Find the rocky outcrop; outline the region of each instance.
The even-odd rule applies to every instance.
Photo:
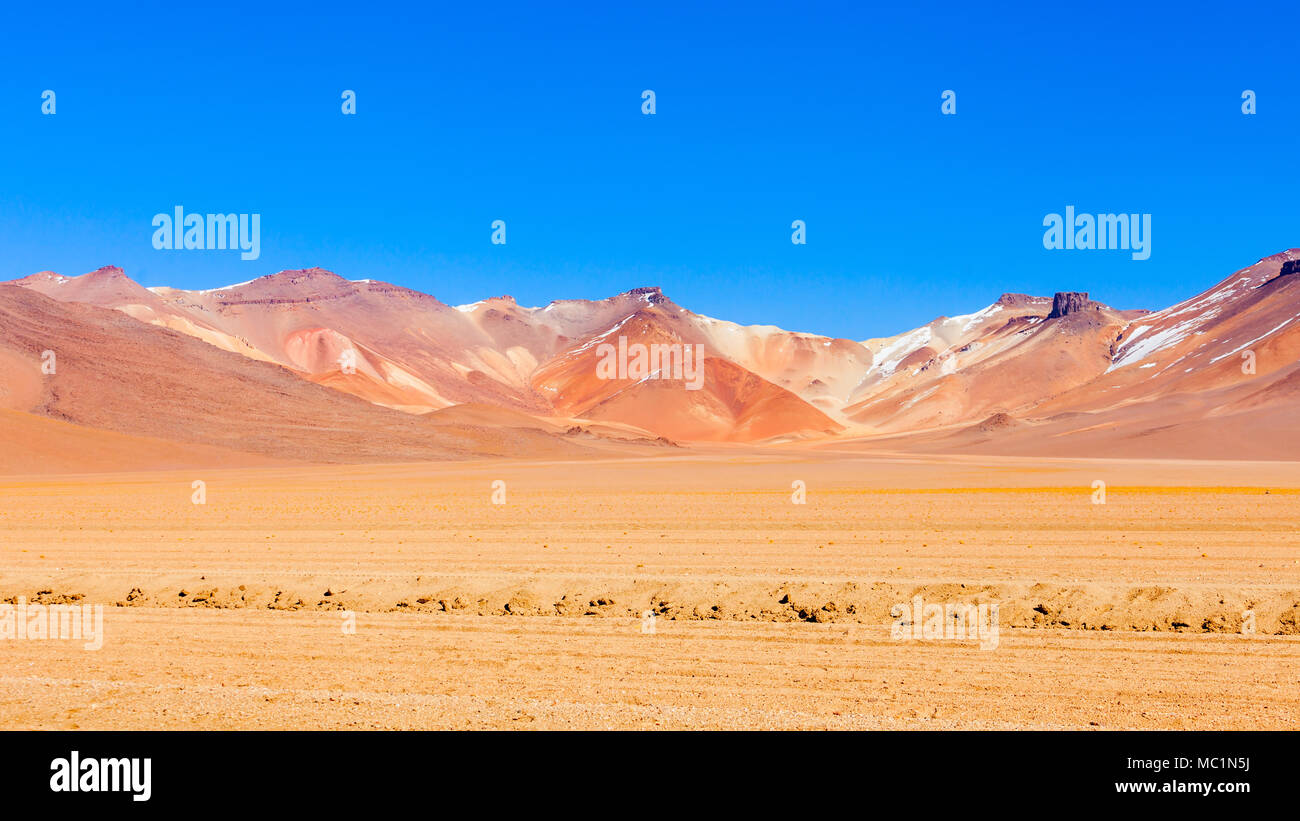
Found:
[[[1300,273],[1300,259],[1294,259],[1284,262],[1281,268],[1279,276],[1286,276],[1292,274]]]
[[[1053,307],[1046,319],[1051,319],[1063,317],[1083,310],[1090,304],[1088,292],[1057,292],[1053,298]]]
[[[631,289],[625,293],[632,296],[640,296],[646,299],[647,303],[658,305],[668,303],[668,298],[663,295],[660,287],[656,286],[645,286]]]
[[[990,433],[1017,427],[1021,425],[1020,421],[1004,412],[997,412],[985,419],[976,426],[979,431],[985,433]]]

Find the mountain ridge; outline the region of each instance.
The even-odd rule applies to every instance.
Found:
[[[378,280],[348,280],[322,267],[288,269],[220,288],[197,290],[141,286],[114,265],[71,278],[45,270],[4,284],[61,301],[115,310],[137,320],[285,370],[306,382],[416,416],[460,405],[496,407],[569,428],[591,422],[635,436],[684,442],[752,444],[940,437],[962,430],[965,437],[1031,441],[1051,428],[1050,440],[1066,442],[1112,417],[1135,418],[1131,407],[1165,404],[1172,428],[1249,408],[1254,415],[1290,400],[1299,357],[1300,249],[1287,249],[1236,272],[1205,291],[1161,310],[1116,310],[1081,291],[1061,291],[1049,297],[1007,292],[979,311],[933,320],[896,336],[856,341],[762,325],[742,325],[688,311],[651,284],[601,299],[554,299],[543,306],[524,307],[508,294],[452,306],[427,293]],[[697,389],[685,388],[660,372],[627,379],[605,379],[599,361],[617,341],[662,352],[699,348],[702,371]],[[1246,351],[1253,357],[1250,374],[1229,359]],[[1291,435],[1289,427],[1274,419],[1268,424]]]

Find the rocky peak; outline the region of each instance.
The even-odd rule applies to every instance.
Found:
[[[1058,292],[1054,294],[1052,310],[1046,318],[1050,319],[1063,317],[1084,310],[1089,304],[1089,292]]]
[[[644,298],[648,303],[656,305],[668,302],[668,299],[663,294],[660,286],[644,286],[631,289],[625,293],[630,296],[639,296]]]
[[[124,270],[119,267],[115,266],[103,266],[85,275],[94,279],[125,278]]]

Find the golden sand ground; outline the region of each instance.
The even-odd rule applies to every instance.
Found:
[[[104,649],[91,653],[68,641],[0,641],[0,726],[66,728],[287,728],[376,727],[1297,728],[1300,698],[1300,470],[1293,464],[948,459],[803,451],[759,454],[737,450],[642,460],[572,463],[506,462],[0,479],[0,598],[106,604]],[[889,607],[919,594],[929,602],[999,602],[1001,627],[997,649],[981,651],[974,641],[893,641]],[[1108,483],[1105,505],[1092,504],[1094,479]],[[191,503],[195,479],[206,481],[206,505]],[[807,504],[792,504],[792,481],[807,485]],[[506,482],[506,505],[491,503],[495,479]],[[1240,634],[1246,610],[1256,613],[1256,634]],[[653,635],[641,632],[646,609],[658,612]],[[348,611],[355,615],[355,635],[341,629]]]

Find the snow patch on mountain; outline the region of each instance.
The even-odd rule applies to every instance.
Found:
[[[902,360],[915,351],[929,344],[933,337],[930,326],[924,326],[904,334],[883,346],[876,356],[879,365],[874,364],[868,372],[878,371],[882,375],[887,377],[893,374]]]

